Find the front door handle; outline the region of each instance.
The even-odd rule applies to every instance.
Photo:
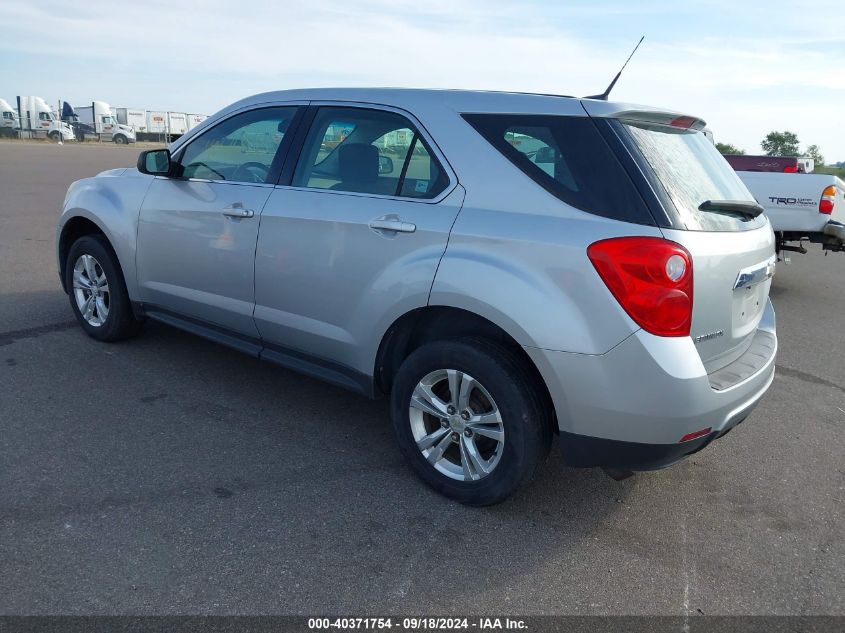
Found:
[[[250,218],[254,216],[254,212],[252,209],[248,209],[241,206],[234,205],[223,209],[222,214],[227,217],[234,218]]]
[[[416,225],[412,223],[406,222],[396,219],[377,219],[369,222],[369,227],[374,230],[379,230],[406,233],[413,233],[416,229]]]

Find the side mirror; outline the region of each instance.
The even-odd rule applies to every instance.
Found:
[[[170,151],[167,149],[158,149],[154,150],[149,150],[141,152],[138,159],[137,166],[138,171],[145,174],[154,175],[161,175],[165,176],[170,174],[172,165]]]
[[[380,175],[385,174],[392,174],[394,170],[394,165],[393,161],[389,156],[379,155],[379,165],[378,172]]]

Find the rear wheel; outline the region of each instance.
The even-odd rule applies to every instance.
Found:
[[[87,235],[78,239],[70,248],[65,271],[65,280],[74,314],[85,332],[90,336],[100,341],[117,341],[138,333],[141,323],[135,318],[117,259],[107,240],[99,235]]]
[[[460,341],[442,341],[427,344],[417,349],[405,360],[396,376],[391,397],[391,416],[400,447],[415,471],[427,484],[447,496],[469,505],[489,505],[503,500],[531,478],[547,454],[551,440],[551,415],[544,405],[533,377],[519,358],[509,350],[485,340],[471,339]]]

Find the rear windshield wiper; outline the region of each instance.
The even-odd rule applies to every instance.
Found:
[[[738,200],[705,200],[698,208],[702,211],[729,213],[736,214],[752,219],[757,217],[764,212],[764,208],[755,202]]]

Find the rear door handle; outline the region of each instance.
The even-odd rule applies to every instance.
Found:
[[[254,216],[254,211],[250,209],[245,208],[241,206],[237,206],[233,205],[233,206],[223,209],[222,214],[227,217],[236,218],[250,218]]]
[[[406,233],[413,233],[416,229],[416,225],[412,223],[406,222],[396,219],[377,219],[369,222],[369,227],[374,230],[379,230]]]

